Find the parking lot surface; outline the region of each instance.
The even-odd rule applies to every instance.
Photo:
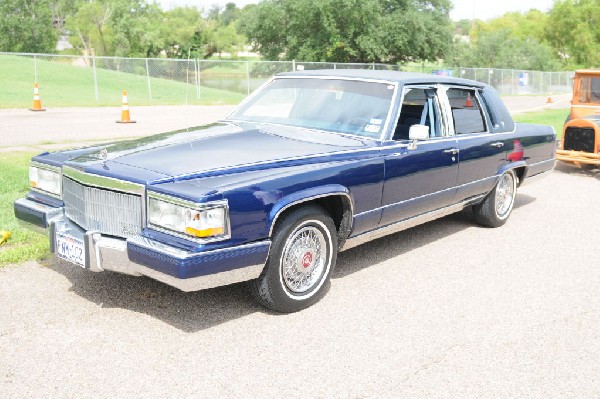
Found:
[[[600,211],[600,175],[561,165],[548,177],[520,188],[513,214],[506,225],[497,229],[477,227],[460,213],[341,253],[328,295],[316,305],[300,313],[285,315],[270,313],[255,305],[242,284],[187,294],[149,279],[107,273],[95,274],[56,260],[0,268],[0,397],[287,397],[291,398],[484,397],[600,397]]]

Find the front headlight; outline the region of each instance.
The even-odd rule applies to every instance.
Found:
[[[198,204],[176,198],[149,192],[147,198],[148,198],[147,209],[147,221],[148,227],[160,230],[182,234],[193,238],[211,240],[220,240],[229,238],[229,230],[228,209],[226,201],[221,201],[204,204]]]
[[[40,190],[44,193],[59,197],[61,197],[62,185],[60,169],[52,166],[34,162],[32,162],[29,167],[29,181],[30,185],[33,189]]]

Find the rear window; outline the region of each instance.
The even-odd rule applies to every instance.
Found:
[[[454,124],[454,129],[456,134],[482,133],[487,131],[482,111],[474,90],[468,89],[450,88],[447,93],[451,108]]]

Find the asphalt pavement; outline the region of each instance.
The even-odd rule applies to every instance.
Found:
[[[461,213],[359,246],[340,255],[328,295],[314,306],[299,313],[287,315],[274,314],[255,305],[242,283],[188,294],[149,279],[109,273],[93,273],[55,259],[0,268],[0,397],[13,398],[54,397],[171,397],[280,398],[513,397],[600,397],[600,227],[600,171],[589,172],[559,164],[549,177],[521,186],[511,218],[505,226],[495,229],[478,227]]]

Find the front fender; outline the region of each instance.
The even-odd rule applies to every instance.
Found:
[[[270,237],[272,234],[274,225],[281,213],[291,206],[315,199],[329,196],[340,195],[347,197],[350,207],[351,215],[353,218],[354,210],[353,212],[354,207],[352,197],[348,188],[338,184],[331,184],[321,186],[313,187],[295,192],[280,198],[273,206],[268,214],[267,223]]]

